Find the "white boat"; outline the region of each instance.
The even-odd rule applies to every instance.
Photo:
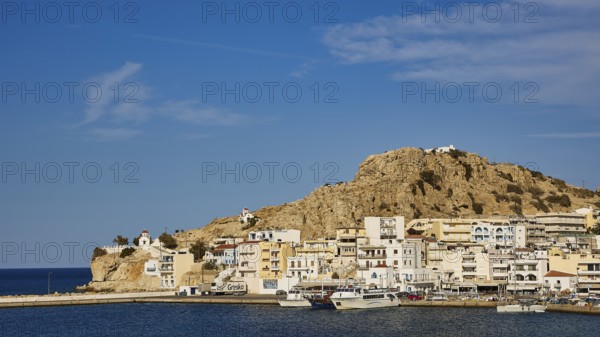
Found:
[[[281,307],[311,307],[311,303],[309,301],[306,297],[306,292],[304,288],[294,286],[287,294],[286,298],[278,300]]]
[[[497,312],[507,313],[514,312],[527,312],[542,313],[546,311],[546,306],[537,304],[532,300],[519,300],[519,304],[512,304],[497,306]]]
[[[448,301],[448,296],[444,293],[433,293],[430,299],[432,301]]]
[[[288,293],[285,299],[282,299],[278,301],[281,307],[311,307],[310,298],[317,297],[322,297],[328,292],[326,291],[331,291],[337,288],[337,285],[324,285],[323,283],[319,284],[315,283],[316,284],[300,284],[293,287]]]
[[[350,285],[338,288],[335,293],[331,295],[330,299],[333,303],[336,309],[340,310],[355,309],[377,308],[388,307],[395,307],[400,306],[400,300],[395,289],[379,288],[371,288],[355,287]]]

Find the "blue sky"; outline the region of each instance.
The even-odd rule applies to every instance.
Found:
[[[548,1],[528,3],[480,2],[470,8],[459,2],[427,2],[425,8],[418,8],[421,2],[377,1],[316,2],[310,1],[274,2],[273,12],[261,2],[116,2],[81,2],[79,7],[48,7],[45,2],[3,2],[0,14],[2,94],[0,102],[0,156],[2,163],[0,225],[2,229],[0,267],[85,266],[84,246],[89,243],[108,244],[118,233],[132,238],[145,228],[155,235],[162,231],[201,227],[214,218],[235,214],[243,207],[255,208],[297,200],[328,180],[350,181],[365,156],[407,146],[426,148],[451,144],[497,161],[523,164],[580,186],[600,186],[598,149],[600,144],[598,80],[600,76],[600,28],[596,19],[600,11],[598,1]],[[75,242],[74,260],[68,259],[67,247]]]

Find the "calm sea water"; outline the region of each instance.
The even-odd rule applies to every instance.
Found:
[[[464,309],[460,308],[415,308],[405,307],[347,311],[325,310],[314,310],[302,308],[281,308],[277,306],[248,305],[171,304],[113,304],[109,305],[0,309],[0,335],[5,336],[255,336],[458,336],[462,337],[479,336],[597,336],[600,329],[600,317],[580,315],[551,313],[539,314],[500,314],[489,308]]]
[[[75,287],[86,284],[91,281],[92,276],[90,268],[53,268],[49,269],[43,268],[37,269],[0,269],[0,296],[8,295],[31,294],[47,294],[48,290],[48,275],[51,271],[50,278],[50,290],[52,294],[56,291],[60,293],[73,292]]]

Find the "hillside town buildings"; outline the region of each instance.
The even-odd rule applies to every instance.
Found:
[[[339,279],[353,279],[381,287],[395,287],[402,291],[413,292],[417,291],[428,292],[443,291],[456,293],[475,292],[546,294],[600,294],[600,237],[589,232],[598,221],[598,209],[580,209],[569,213],[554,213],[519,216],[498,216],[483,218],[414,219],[407,224],[402,216],[364,218],[364,227],[350,225],[336,228],[335,237],[327,238],[301,239],[301,231],[292,229],[262,230],[252,231],[244,238],[218,238],[212,241],[202,260],[194,262],[193,254],[163,248],[158,240],[152,241],[147,231],[142,232],[138,247],[151,253],[152,259],[145,263],[144,274],[160,278],[161,288],[172,289],[178,287],[184,274],[204,263],[209,263],[245,282],[250,293],[273,294],[279,290],[288,290],[298,283],[329,281]]]

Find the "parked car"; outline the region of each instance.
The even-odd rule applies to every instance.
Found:
[[[276,293],[276,295],[287,295],[287,292],[284,290],[277,290]]]
[[[423,298],[424,297],[420,295],[415,293],[410,293],[407,298],[412,301],[418,300],[422,300]]]

